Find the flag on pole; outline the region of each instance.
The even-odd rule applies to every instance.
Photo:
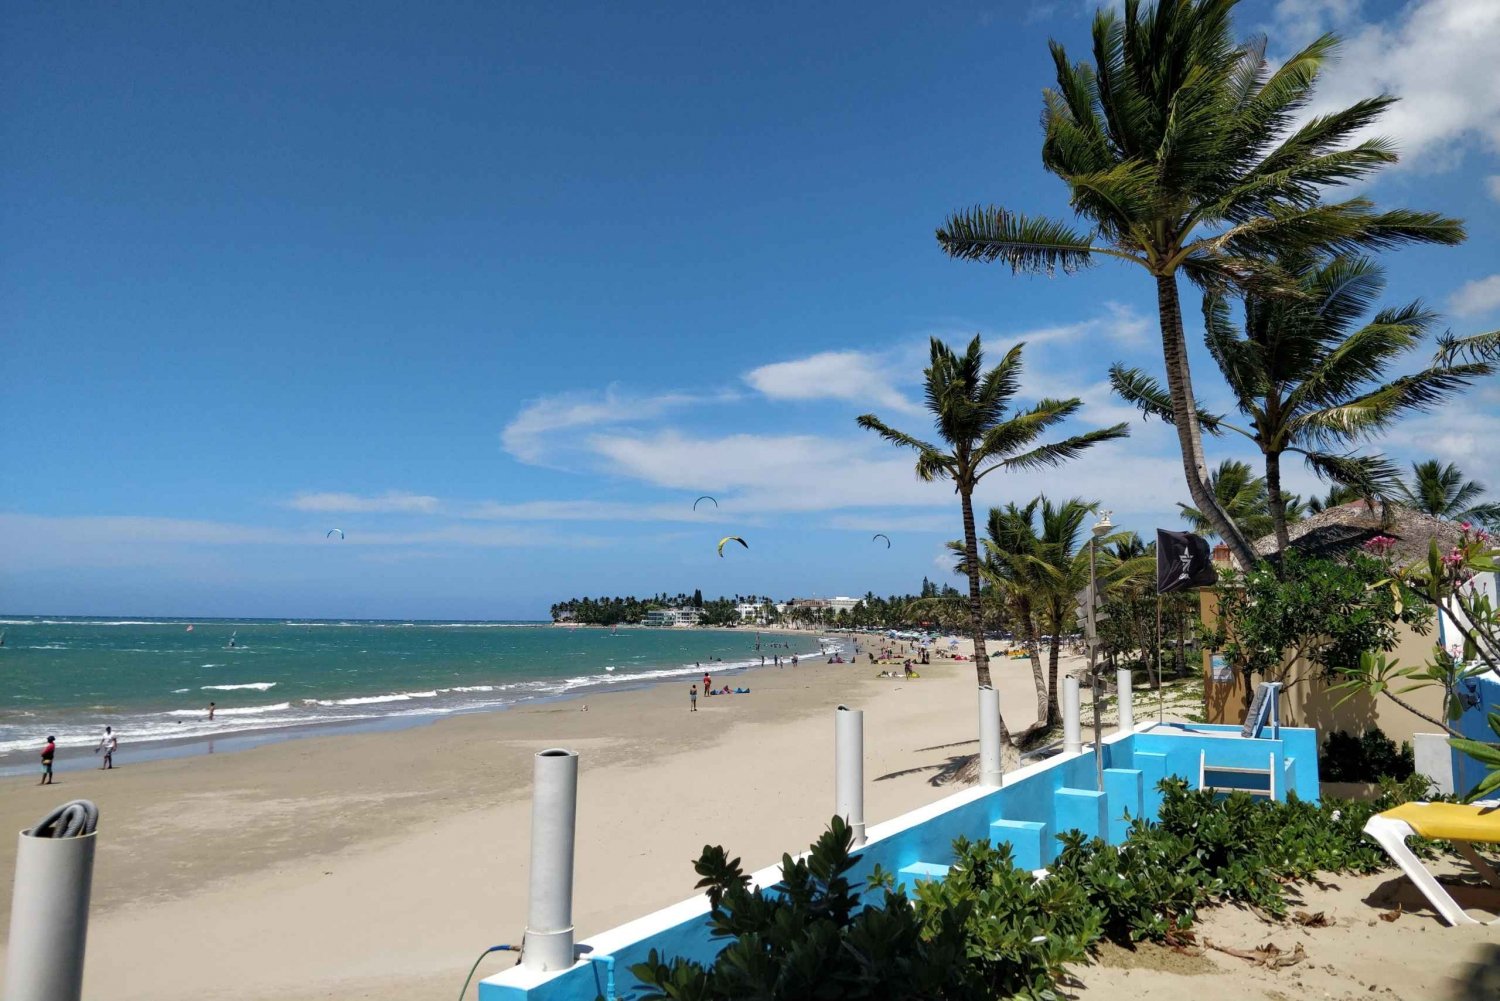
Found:
[[[1217,574],[1212,563],[1211,550],[1207,541],[1196,534],[1158,529],[1156,554],[1157,568],[1157,593],[1162,594],[1214,585],[1217,581]]]

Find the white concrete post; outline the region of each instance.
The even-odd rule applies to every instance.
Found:
[[[861,846],[866,842],[863,808],[863,711],[839,705],[835,712],[836,748],[836,814],[845,820],[853,830],[853,846]]]
[[[1082,748],[1080,682],[1074,675],[1065,675],[1062,679],[1061,704],[1064,732],[1064,753],[1080,753]]]
[[[1415,733],[1413,737],[1415,772],[1429,778],[1441,793],[1450,795],[1468,790],[1456,789],[1453,765],[1453,753],[1447,742],[1447,735],[1435,733]]]
[[[1134,731],[1133,702],[1133,672],[1127,668],[1119,668],[1117,675],[1118,733],[1128,733]]]
[[[532,814],[530,893],[523,961],[526,967],[541,971],[567,970],[575,962],[572,899],[578,766],[577,752],[554,747],[535,754]]]
[[[992,686],[981,686],[978,690],[980,759],[980,782],[981,786],[998,787],[1003,784],[1003,770],[1000,734],[1000,714],[998,693]]]
[[[23,830],[18,839],[4,999],[8,1001],[80,1001],[96,833],[73,837],[35,837]]]

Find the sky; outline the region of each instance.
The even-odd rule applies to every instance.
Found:
[[[1048,37],[1084,57],[1093,2],[773,4],[59,4],[17,1],[0,18],[0,612],[28,614],[471,618],[533,618],[566,596],[688,591],[798,596],[914,592],[924,576],[951,581],[943,543],[962,531],[951,486],[917,482],[911,458],[854,425],[861,412],[925,435],[919,383],[930,336],[959,344],[980,333],[991,357],[1024,340],[1023,402],[1052,394],[1085,401],[1069,432],[1130,420],[1133,434],[1057,471],[989,477],[978,507],[1036,495],[1097,499],[1123,528],[1183,527],[1175,503],[1187,499],[1173,435],[1110,398],[1104,375],[1116,359],[1161,373],[1152,282],[1123,264],[1047,279],[945,258],[933,235],[948,213],[980,203],[1067,217],[1065,189],[1040,167],[1040,93],[1051,79]],[[1378,129],[1398,141],[1404,160],[1364,188],[1380,204],[1442,211],[1468,221],[1467,245],[1387,254],[1389,303],[1421,298],[1458,334],[1500,325],[1500,5],[1453,0],[1244,0],[1236,30],[1267,33],[1276,59],[1331,28],[1347,40],[1318,97],[1329,108],[1387,89],[1404,99]],[[1491,382],[1439,412],[1406,422],[1379,446],[1401,460],[1438,456],[1500,489],[1500,389]],[[1211,362],[1197,350],[1194,373],[1205,406],[1224,402]],[[1209,459],[1252,458],[1234,442],[1209,442]],[[1184,287],[1190,345],[1199,341],[1195,295]],[[1289,486],[1313,494],[1320,486],[1295,464]],[[731,533],[750,542],[717,558],[714,543]]]

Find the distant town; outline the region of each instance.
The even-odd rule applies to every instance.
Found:
[[[652,627],[735,626],[824,626],[838,628],[940,624],[960,613],[961,593],[950,585],[939,586],[924,577],[919,593],[882,597],[868,591],[864,596],[797,597],[780,600],[762,595],[734,595],[705,600],[700,590],[672,595],[576,598],[552,604],[550,612],[553,623],[597,626],[638,625]]]

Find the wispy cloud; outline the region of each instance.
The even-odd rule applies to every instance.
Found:
[[[1500,203],[1500,174],[1491,175],[1486,178],[1486,186],[1491,198]]]
[[[536,465],[553,465],[557,459],[550,453],[557,445],[556,433],[583,428],[597,428],[659,418],[675,410],[708,403],[732,401],[737,398],[734,393],[700,394],[668,392],[651,395],[631,394],[612,384],[600,393],[576,392],[543,397],[529,402],[502,430],[501,439],[504,449],[519,460]]]
[[[333,513],[417,513],[430,514],[438,511],[441,503],[437,497],[392,491],[378,496],[362,496],[351,493],[329,492],[304,492],[285,502],[285,506],[298,511]]]
[[[908,413],[919,413],[922,407],[897,388],[896,381],[903,376],[910,377],[912,369],[891,353],[880,354],[856,350],[823,352],[799,359],[763,365],[746,374],[745,381],[764,396],[774,400],[840,400],[872,404]]]
[[[1500,306],[1500,273],[1484,278],[1468,282],[1459,288],[1450,298],[1450,307],[1455,315],[1467,317],[1489,313]]]
[[[1336,28],[1345,39],[1339,59],[1326,71],[1309,114],[1323,113],[1385,91],[1402,99],[1368,132],[1393,138],[1402,151],[1404,165],[1423,170],[1444,170],[1456,166],[1468,152],[1500,153],[1500,87],[1495,86],[1494,54],[1500,47],[1500,4],[1470,0],[1414,0],[1386,22],[1376,23],[1361,21],[1362,5],[1351,0],[1284,0],[1278,7],[1277,41],[1287,50],[1304,45],[1326,28]]]

